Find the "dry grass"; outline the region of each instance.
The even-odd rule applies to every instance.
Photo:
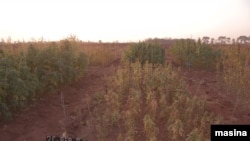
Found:
[[[115,55],[113,51],[112,53],[112,47],[108,46],[108,47],[103,46],[99,45],[101,46],[83,46],[82,49],[87,55],[88,57],[89,65],[96,66],[100,66],[98,65],[104,66],[110,64],[113,60],[114,62]]]
[[[89,65],[91,65],[95,66],[100,65],[104,66],[108,65],[118,58],[120,58],[120,54],[127,48],[129,44],[127,43],[85,43],[83,42],[79,45],[81,46],[81,50],[85,52],[87,55],[89,59]]]

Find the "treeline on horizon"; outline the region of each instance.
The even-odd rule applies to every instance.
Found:
[[[219,36],[216,40],[215,38],[211,38],[208,36],[204,36],[201,38],[196,39],[188,38],[156,38],[158,37],[152,38],[147,38],[143,40],[133,41],[121,42],[117,40],[116,41],[108,42],[103,42],[102,40],[94,41],[85,41],[78,39],[78,37],[74,35],[71,35],[67,37],[67,38],[56,41],[46,41],[45,39],[41,38],[37,40],[36,39],[32,39],[29,41],[13,41],[10,36],[5,40],[2,38],[0,42],[0,47],[2,47],[6,45],[7,44],[11,44],[15,45],[12,47],[18,47],[18,45],[25,43],[32,43],[39,42],[48,43],[59,42],[66,39],[69,40],[80,42],[82,45],[87,44],[100,44],[100,43],[104,45],[107,44],[107,45],[112,44],[118,44],[122,45],[122,44],[126,46],[127,44],[141,42],[155,43],[156,42],[161,45],[171,45],[175,43],[176,41],[180,40],[187,39],[195,41],[199,41],[200,39],[200,42],[210,44],[250,44],[250,36],[246,36],[244,35],[240,36],[236,39],[224,36]]]

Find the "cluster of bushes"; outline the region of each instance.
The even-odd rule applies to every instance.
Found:
[[[123,141],[130,140],[135,140],[139,138],[143,140],[153,141],[158,140],[187,140],[185,141],[202,140],[204,141],[209,140],[210,134],[209,128],[211,123],[216,123],[216,118],[210,113],[206,111],[206,105],[204,100],[200,100],[188,93],[184,84],[177,72],[174,71],[170,66],[164,65],[157,65],[156,67],[151,63],[145,63],[142,67],[140,62],[135,62],[137,63],[126,64],[123,68],[119,69],[115,75],[107,80],[106,90],[102,93],[103,97],[98,97],[99,107],[97,106],[91,115],[97,118],[91,120],[95,126],[95,130],[100,140],[104,140],[107,136],[116,136],[117,140]],[[105,109],[102,107],[110,107]]]
[[[199,69],[215,70],[216,69],[216,65],[221,55],[221,51],[212,49],[208,44],[202,43],[201,44],[200,39],[197,43],[195,40],[187,39],[180,39],[182,40],[177,40],[175,44],[170,48],[170,52],[173,56],[174,55],[176,63],[182,66]]]
[[[168,65],[164,64],[165,58],[165,52],[159,45],[147,43],[138,43],[130,46],[125,52],[123,58],[124,61],[130,63],[124,63],[122,68],[118,69],[115,75],[107,79],[105,91],[98,93],[96,100],[97,106],[91,114],[93,118],[91,121],[95,128],[93,129],[97,134],[97,138],[104,140],[108,137],[116,138],[120,141],[127,140],[135,140],[139,138],[143,140],[147,140],[151,141],[158,140],[185,140],[189,141],[196,140],[209,140],[210,134],[209,130],[210,124],[218,122],[212,114],[206,111],[206,104],[204,100],[201,100],[188,93],[188,92],[184,83],[176,71]],[[212,52],[209,47],[205,49],[200,46],[197,56],[201,55],[205,52]],[[189,49],[194,45],[188,45],[184,47],[188,47],[190,52],[195,50]],[[115,130],[118,132],[113,132]]]
[[[156,64],[164,64],[165,60],[165,50],[159,46],[159,44],[154,43],[150,43],[140,42],[142,43],[137,43],[130,45],[128,49],[124,52],[123,57],[123,61],[127,61],[131,63],[134,62],[138,61],[143,65],[147,60],[149,63]]]
[[[69,40],[64,40],[58,43],[54,43],[46,44],[46,47],[40,48],[36,47],[37,43],[32,43],[23,51],[14,54],[7,51],[3,48],[0,51],[0,118],[10,118],[13,112],[22,109],[26,105],[35,100],[38,93],[40,93],[53,90],[62,84],[69,83],[77,79],[83,74],[86,69],[87,65],[87,59],[86,55],[82,52],[78,52],[74,42]]]

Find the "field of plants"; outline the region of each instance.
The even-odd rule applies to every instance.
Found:
[[[211,45],[188,39],[175,40],[175,43],[170,46],[165,46],[161,44],[144,42],[134,43],[86,43],[73,38],[67,38],[57,42],[47,42],[41,41],[22,43],[15,43],[1,42],[0,48],[0,140],[27,140],[39,135],[42,141],[49,131],[61,137],[63,132],[70,136],[76,136],[93,140],[146,141],[176,140],[185,141],[203,141],[210,140],[210,124],[246,122],[250,124],[250,47],[246,45]],[[32,131],[39,130],[38,134],[25,129],[21,131],[14,129],[17,122],[19,128],[32,126]],[[25,114],[29,114],[38,116],[32,117],[34,125],[28,123],[25,119]],[[47,116],[40,118],[39,107],[42,111],[48,107]],[[39,103],[28,111],[23,110],[35,103]],[[51,97],[60,102],[49,107],[52,103]],[[45,128],[42,123],[51,126]],[[49,106],[44,106],[45,100]],[[205,76],[199,76],[200,72]]]
[[[57,43],[29,43],[24,47],[18,46],[12,47],[11,44],[2,44],[0,50],[1,53],[0,60],[0,118],[11,118],[12,113],[23,108],[28,104],[36,100],[37,94],[41,94],[47,91],[52,91],[60,85],[68,84],[78,79],[85,72],[87,65],[87,59],[86,55],[82,52],[78,52],[79,48],[74,41],[68,40],[67,39]]]

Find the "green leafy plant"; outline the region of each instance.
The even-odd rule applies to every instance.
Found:
[[[71,39],[66,39],[59,42],[53,42],[49,43],[43,42],[23,43],[24,47],[15,51],[10,50],[8,47],[12,45],[11,43],[6,43],[6,46],[1,47],[0,52],[0,119],[10,119],[13,112],[20,110],[30,103],[34,102],[38,95],[46,91],[51,92],[61,85],[69,83],[76,80],[82,76],[85,71],[88,64],[87,61],[87,57],[84,52],[79,51],[78,41]]]
[[[37,76],[31,73],[24,59],[23,60],[24,56],[20,55],[21,56],[15,56],[11,54],[6,54],[0,58],[0,93],[0,109],[1,111],[0,118],[10,118],[12,114],[11,112],[14,110],[19,110],[29,103],[29,101],[33,99],[37,89],[39,86],[39,82]]]
[[[158,45],[160,44],[153,43],[155,44],[151,43],[139,42],[141,43],[137,43],[130,45],[128,49],[124,52],[123,57],[123,61],[127,61],[132,63],[133,62],[139,61],[142,65],[146,63],[147,60],[149,63],[158,64],[163,64],[165,61],[165,50]]]
[[[215,50],[211,48],[208,44],[201,43],[199,39],[197,43],[195,40],[187,39],[180,39],[182,40],[177,40],[175,44],[170,48],[170,52],[175,58],[176,63],[185,67],[192,68],[200,69],[215,70],[216,68],[216,63],[217,63],[219,58],[220,58],[221,53],[219,50]]]

